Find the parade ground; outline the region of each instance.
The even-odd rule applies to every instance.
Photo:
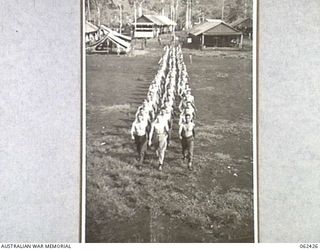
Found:
[[[146,96],[148,88],[158,69],[158,62],[164,51],[156,47],[151,50],[137,51],[133,56],[92,54],[86,56],[87,74],[86,93],[86,145],[87,156],[86,195],[86,242],[253,242],[253,210],[252,85],[252,55],[250,51],[203,51],[183,49],[184,58],[190,78],[190,85],[197,110],[196,116],[195,141],[193,171],[188,170],[187,165],[182,159],[180,142],[178,136],[178,117],[174,117],[172,139],[171,145],[167,148],[162,173],[157,170],[158,163],[154,150],[148,149],[145,162],[141,169],[136,168],[137,155],[134,143],[131,139],[130,130],[135,117],[135,112]]]

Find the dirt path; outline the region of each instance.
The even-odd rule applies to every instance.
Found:
[[[156,170],[157,162],[154,151],[148,150],[148,155],[142,171],[136,169],[135,151],[134,144],[130,139],[129,131],[137,108],[146,96],[147,89],[156,72],[159,57],[155,56],[133,57],[89,56],[87,60],[88,69],[87,108],[87,242],[212,242],[253,241],[252,162],[252,135],[250,102],[251,81],[249,69],[251,61],[243,59],[231,61],[227,58],[193,58],[193,65],[187,64],[189,73],[193,81],[191,85],[198,110],[196,144],[194,162],[195,171],[190,172],[181,158],[177,119],[174,119],[172,143],[166,153],[163,173]]]

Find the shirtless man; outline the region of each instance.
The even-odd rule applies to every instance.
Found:
[[[193,151],[194,147],[194,141],[195,133],[194,129],[195,125],[191,120],[191,115],[186,113],[185,118],[185,122],[180,124],[179,131],[179,137],[181,141],[182,148],[183,160],[188,159],[188,166],[189,170],[192,170]]]
[[[156,150],[157,157],[159,158],[159,171],[163,170],[162,169],[164,159],[165,151],[167,147],[167,139],[169,131],[168,123],[163,119],[162,119],[161,115],[158,115],[155,121],[151,126],[151,129],[149,137],[149,146],[153,145],[152,144],[152,139],[154,134],[154,143]]]
[[[195,118],[195,111],[194,107],[191,102],[187,102],[186,105],[186,107],[182,109],[180,116],[179,123],[180,126],[181,124],[186,122],[186,115],[189,115],[191,117],[191,121],[193,122]]]
[[[160,111],[160,120],[161,118],[164,124],[165,122],[168,126],[167,146],[169,147],[170,146],[171,134],[173,122],[172,117],[172,111],[173,113],[172,107],[168,106],[165,104],[163,108]]]
[[[139,158],[138,159],[138,164],[139,168],[141,168],[147,148],[147,132],[148,122],[144,117],[142,114],[137,114],[137,119],[133,122],[131,130],[131,136],[132,140],[135,140],[135,142]]]
[[[139,107],[135,115],[136,120],[137,120],[139,115],[143,116],[143,120],[147,122],[147,125],[148,123],[150,128],[151,124],[151,119],[149,111],[145,109],[146,108],[142,105],[140,106]]]
[[[148,113],[151,121],[154,120],[155,116],[155,112],[154,107],[151,101],[148,101],[146,98],[143,102],[142,106],[144,107],[144,108]]]
[[[186,93],[185,98],[187,102],[191,102],[194,106],[194,97],[191,93],[191,89],[189,87],[186,91]]]

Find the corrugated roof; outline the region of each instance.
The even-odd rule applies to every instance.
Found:
[[[172,20],[165,16],[159,15],[144,15],[145,17],[157,25],[169,25],[167,26],[173,25],[177,25],[176,22],[172,21]]]
[[[235,27],[244,22],[248,20],[248,19],[252,19],[249,17],[245,18],[242,18],[238,19],[230,24],[230,26]]]
[[[144,16],[152,22],[157,25],[163,25],[163,23],[155,16],[157,15],[142,15]]]
[[[131,41],[132,39],[131,37],[121,34],[117,32],[102,24],[101,27],[101,28],[109,33],[113,33],[116,36],[125,40],[126,41]]]
[[[206,18],[206,21],[209,22],[223,22],[223,20],[219,19],[212,19]]]
[[[165,16],[161,15],[155,15],[157,19],[158,18],[164,25],[170,25],[168,26],[173,25],[173,26],[177,25],[176,22],[175,22],[169,18]]]
[[[95,32],[100,29],[95,25],[87,21],[85,23],[85,32],[88,33]]]
[[[197,36],[221,24],[225,25],[231,29],[235,32],[237,32],[236,30],[229,25],[227,24],[223,21],[219,19],[207,19],[207,22],[200,24],[196,26],[189,31],[189,33],[195,36]],[[211,21],[208,21],[209,20]]]

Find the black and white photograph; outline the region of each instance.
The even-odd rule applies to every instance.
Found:
[[[0,67],[1,71],[0,110],[0,249],[44,248],[65,249],[160,248],[244,248],[319,249],[320,233],[320,157],[319,78],[320,51],[318,45],[320,30],[320,0],[263,1],[249,0],[0,0]]]
[[[86,87],[86,140],[85,241],[91,243],[129,242],[134,243],[225,243],[254,242],[254,132],[253,102],[254,98],[253,65],[254,34],[253,29],[253,0],[84,0],[84,23]]]

